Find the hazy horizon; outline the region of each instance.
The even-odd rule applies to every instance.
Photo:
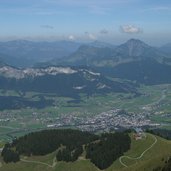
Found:
[[[24,0],[1,0],[0,12],[1,26],[0,41],[22,39],[38,41],[52,41],[59,40],[84,41],[93,41],[95,40],[117,44],[121,43],[131,38],[139,39],[153,45],[158,46],[171,42],[171,1],[167,0],[159,0],[157,1],[153,0],[149,1],[145,0],[112,0],[108,1],[98,0],[89,0],[85,1],[81,0],[32,0],[28,1]]]

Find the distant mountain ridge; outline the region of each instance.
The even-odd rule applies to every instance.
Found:
[[[4,61],[6,63],[10,65],[12,65],[20,67],[26,67],[31,66],[38,62],[43,62],[56,58],[60,58],[66,56],[67,56],[77,50],[81,43],[74,42],[70,41],[65,41],[45,42],[37,42],[25,40],[13,40],[15,41],[1,42],[0,43],[0,55],[0,59]]]
[[[90,96],[97,93],[103,94],[113,92],[120,92],[127,93],[129,92],[136,93],[136,86],[132,84],[127,82],[123,82],[113,81],[98,73],[94,71],[87,68],[67,67],[52,67],[54,66],[43,68],[35,68],[19,69],[8,66],[2,66],[0,69],[0,89],[8,90],[12,90],[24,92],[31,91],[43,93],[54,93],[59,96],[64,96],[69,97],[78,98],[80,93],[86,94],[86,95]]]
[[[66,56],[62,58],[57,58],[44,62],[40,62],[44,57],[41,57],[41,60],[32,68],[24,69],[20,70],[16,69],[9,69],[9,68],[5,71],[1,68],[0,70],[4,72],[2,75],[6,77],[15,73],[15,79],[30,77],[32,78],[39,78],[36,76],[49,77],[57,77],[63,73],[54,74],[59,71],[59,66],[67,68],[67,67],[76,68],[77,73],[76,71],[75,75],[80,76],[74,81],[84,80],[81,78],[81,74],[84,79],[83,71],[78,72],[78,68],[83,66],[88,68],[88,70],[91,68],[97,70],[103,75],[112,77],[117,78],[130,80],[139,83],[151,85],[156,84],[160,84],[171,83],[170,74],[171,76],[171,56],[169,55],[159,48],[152,47],[138,39],[131,39],[126,42],[118,46],[114,46],[110,44],[97,41],[91,43],[83,44],[76,44],[72,42],[43,42],[35,43],[34,47],[35,46],[45,51],[45,57],[49,46],[51,46],[50,50],[57,47],[57,43],[62,47],[68,44],[67,48],[71,48],[73,51],[73,47],[78,48],[70,55]],[[2,67],[6,64],[16,66],[22,66],[26,64],[31,64],[26,60],[30,58],[27,58],[7,56],[4,53],[0,54],[0,59]],[[9,42],[6,44],[15,44],[16,47],[21,46],[25,49],[20,53],[25,53],[27,48],[30,49],[34,42],[24,41],[15,41],[13,42]],[[74,74],[68,75],[63,74],[63,80],[72,78]],[[48,67],[52,69],[52,65],[57,67],[58,69],[54,69],[50,74]],[[108,87],[112,87],[107,85],[102,83],[101,87],[105,87],[106,90]],[[33,64],[35,63],[34,58],[36,56],[32,56],[32,63]],[[30,51],[36,53],[33,55],[40,54],[36,51],[32,50]],[[81,86],[75,86],[78,87],[84,87],[83,83]],[[47,45],[47,47],[44,49],[44,45]],[[66,84],[64,80],[62,84]],[[2,47],[0,42],[0,49]],[[11,52],[16,50],[13,46],[14,49]]]
[[[80,65],[89,66],[100,66],[98,67],[107,66],[115,66],[121,63],[144,59],[145,58],[153,58],[160,62],[165,62],[170,64],[171,53],[170,52],[169,44],[160,48],[152,47],[141,41],[137,39],[131,39],[126,42],[118,46],[108,43],[97,41],[92,42],[88,43],[80,43],[72,41],[65,41],[43,42],[38,42],[23,40],[17,40],[5,42],[0,42],[0,60],[7,64],[12,65],[18,67],[26,67],[35,66],[43,64],[49,63],[49,65],[55,64],[60,65],[69,65],[76,66]]]
[[[141,41],[137,39],[130,39],[125,43],[120,45],[113,48],[109,47],[111,46],[105,47],[97,47],[85,45],[81,46],[78,50],[69,56],[65,58],[64,58],[60,61],[56,61],[57,64],[72,65],[76,65],[95,66],[102,67],[107,66],[105,67],[111,66],[115,66],[121,63],[123,63],[138,60],[142,60],[148,58],[152,58],[162,63],[164,58],[168,59],[171,56],[168,56],[163,52],[156,48],[152,47]]]

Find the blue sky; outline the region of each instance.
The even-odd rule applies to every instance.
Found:
[[[43,40],[60,40],[65,39],[75,41],[90,41],[97,40],[110,42],[116,44],[125,41],[130,38],[139,38],[151,44],[160,45],[171,41],[171,0],[0,0],[0,21],[1,25],[0,30],[0,40],[20,39]]]

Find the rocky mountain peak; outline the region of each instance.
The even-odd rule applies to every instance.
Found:
[[[141,56],[144,52],[146,50],[150,48],[151,48],[151,47],[142,41],[137,39],[131,39],[129,40],[125,43],[121,45],[118,47],[118,51],[120,51],[121,53],[121,51],[125,53],[129,56],[135,57],[137,56]]]
[[[145,47],[149,47],[149,45],[148,45],[142,41],[138,39],[130,39],[124,44],[130,47],[139,47],[137,46],[141,47],[139,46]]]

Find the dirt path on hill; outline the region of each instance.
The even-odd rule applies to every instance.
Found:
[[[52,165],[48,164],[44,162],[36,161],[23,159],[20,159],[20,161],[28,163],[39,164],[47,166],[51,168],[54,168],[56,165],[56,157],[54,157]]]
[[[142,152],[140,156],[136,157],[125,156],[121,156],[119,159],[119,163],[120,162],[122,166],[127,167],[129,166],[125,164],[122,160],[124,158],[125,158],[133,160],[138,160],[142,158],[146,152],[150,150],[157,142],[158,141],[156,137],[153,135],[152,136],[154,139],[154,141],[152,145]]]

